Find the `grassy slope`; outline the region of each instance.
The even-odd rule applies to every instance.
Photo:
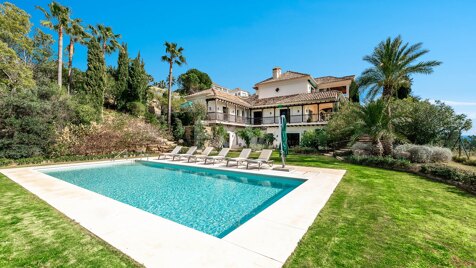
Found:
[[[307,233],[292,256],[287,260],[286,267],[385,266],[416,267],[441,266],[476,266],[476,198],[451,186],[427,180],[415,175],[347,164],[325,157],[307,156],[289,156],[288,164],[347,169],[347,173],[336,190]]]
[[[134,267],[139,265],[120,253],[104,242],[95,237],[51,207],[15,183],[0,174],[0,267],[56,267],[60,266],[89,267]]]
[[[474,266],[476,258],[476,230],[473,226],[476,221],[476,198],[451,186],[426,180],[420,177],[404,173],[346,164],[327,157],[315,156],[293,156],[288,157],[288,164],[344,169],[348,171],[329,201],[303,239],[295,252],[286,263],[287,267],[382,266]],[[137,265],[69,220],[40,200],[9,180],[0,176],[0,267],[9,266],[58,266],[62,264],[89,266],[135,266]],[[273,158],[279,161],[276,153]]]

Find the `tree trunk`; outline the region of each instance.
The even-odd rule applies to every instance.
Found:
[[[386,156],[391,156],[393,153],[393,142],[394,142],[392,138],[384,138],[382,141],[383,151],[383,155]]]
[[[72,39],[71,39],[68,47],[69,51],[68,72],[68,87],[67,85],[68,94],[71,94],[72,76],[73,76],[72,69],[72,65],[74,50],[74,43]]]
[[[392,89],[390,86],[384,86],[382,94],[383,99],[386,99],[387,100],[392,97],[393,94]]]
[[[102,49],[103,51],[103,56],[105,59],[106,51],[106,40],[105,42],[104,40]]]
[[[383,147],[381,142],[380,139],[378,139],[373,141],[372,152],[373,155],[378,156],[382,156],[383,152]]]
[[[173,62],[170,62],[169,69],[169,74],[168,93],[168,110],[167,119],[169,130],[171,130],[171,121],[172,103],[172,94],[171,90],[172,82],[172,76]]]
[[[58,84],[61,89],[62,86],[62,78],[63,52],[63,29],[61,25],[58,31]]]

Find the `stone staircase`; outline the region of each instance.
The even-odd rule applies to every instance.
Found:
[[[342,149],[338,149],[331,151],[330,151],[324,154],[325,156],[334,157],[338,157],[350,155],[352,152],[353,151],[349,148],[340,148]]]

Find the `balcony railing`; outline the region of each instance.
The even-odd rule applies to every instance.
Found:
[[[217,112],[207,112],[207,120],[213,120],[225,122],[245,124],[252,125],[262,125],[279,124],[279,116],[263,117],[248,117],[236,116],[232,114],[229,114]],[[327,113],[313,114],[297,115],[293,115],[287,116],[287,123],[308,123],[327,122],[331,117],[333,113],[328,111]]]

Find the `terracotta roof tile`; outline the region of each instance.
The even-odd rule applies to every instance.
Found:
[[[186,99],[192,99],[198,96],[203,96],[208,98],[212,98],[214,97],[223,100],[238,104],[239,105],[247,107],[250,107],[250,105],[246,100],[246,98],[242,98],[213,88],[205,90],[186,96]]]
[[[288,71],[282,74],[281,74],[279,78],[275,78],[271,77],[264,80],[255,84],[255,87],[261,84],[269,83],[273,82],[286,80],[299,78],[306,77],[310,77],[310,75],[308,74],[301,73],[292,71]]]
[[[341,92],[337,91],[327,91],[323,92],[319,92],[303,94],[297,94],[293,95],[276,97],[259,99],[256,94],[245,100],[250,103],[253,108],[258,108],[262,107],[269,106],[284,104],[295,104],[311,102],[316,101],[337,101]]]
[[[320,84],[324,84],[329,83],[343,81],[349,80],[353,80],[355,77],[355,75],[351,75],[347,76],[339,77],[330,76],[318,77],[314,78],[318,85]]]

